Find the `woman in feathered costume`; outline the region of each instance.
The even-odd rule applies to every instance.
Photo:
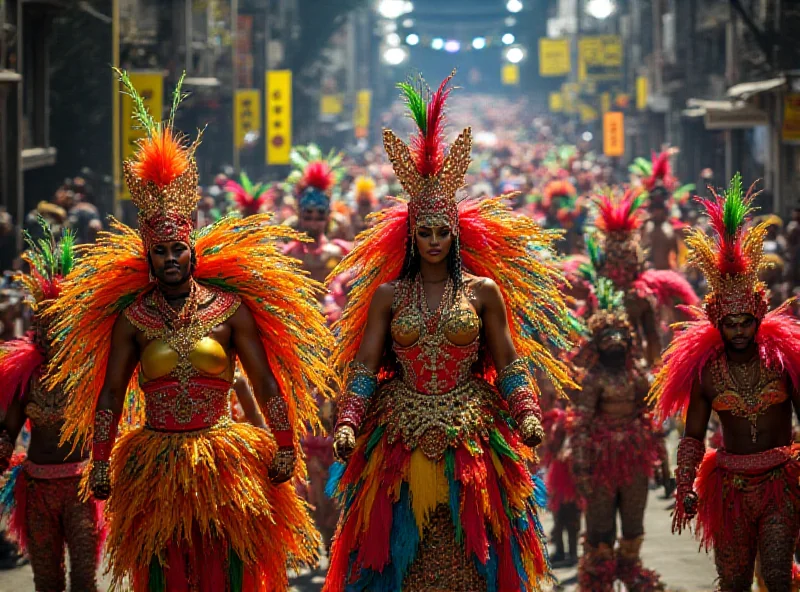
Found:
[[[598,196],[598,216],[594,224],[601,232],[599,245],[600,253],[597,269],[599,275],[611,279],[615,287],[625,294],[625,306],[629,320],[638,338],[644,345],[645,359],[650,367],[657,366],[660,358],[661,344],[657,311],[660,305],[673,307],[676,302],[691,305],[697,304],[698,299],[691,286],[679,273],[668,270],[645,269],[645,254],[641,245],[639,230],[642,223],[641,209],[646,197],[627,189],[621,199],[610,195]]]
[[[790,301],[769,313],[766,289],[757,276],[765,263],[763,251],[766,223],[748,227],[753,192],[743,193],[741,177],[737,174],[726,191],[704,202],[715,237],[694,229],[687,240],[691,263],[702,271],[710,288],[702,308],[690,308],[692,320],[680,325],[664,357],[664,363],[650,392],[661,418],[686,413],[686,428],[678,449],[677,496],[672,530],[682,531],[696,516],[696,531],[706,549],[713,547],[721,590],[750,590],[757,553],[761,560],[761,574],[769,590],[790,590],[793,554],[800,529],[800,448],[792,440],[792,408],[800,416],[800,326],[789,310]],[[724,447],[705,451],[705,434],[712,410],[717,411],[722,427]]]
[[[197,200],[197,170],[194,153],[198,141],[187,148],[168,122],[158,123],[151,118],[125,73],[120,76],[136,107],[137,118],[147,133],[133,159],[124,163],[124,174],[139,215],[139,232],[113,221],[114,234],[102,234],[96,245],[87,245],[52,309],[54,350],[49,382],[64,384],[70,393],[62,440],[92,443],[92,460],[85,482],[95,499],[105,499],[109,533],[106,555],[115,585],[128,577],[135,591],[279,591],[288,589],[287,568],[315,562],[319,541],[306,507],[288,481],[304,471],[294,452],[307,426],[319,426],[312,388],[325,395],[332,380],[322,353],[333,347],[322,316],[312,303],[320,287],[280,252],[280,240],[298,238],[288,227],[270,226],[268,215],[224,219],[195,233],[190,216]],[[229,395],[238,359],[253,387],[254,399],[242,401],[250,424],[232,422]],[[135,425],[117,437],[120,418]],[[181,99],[178,84],[172,111]]]
[[[500,198],[456,203],[470,161],[471,129],[465,129],[445,153],[443,138],[443,111],[452,75],[428,96],[408,83],[400,85],[419,130],[409,147],[388,130],[384,130],[384,146],[409,199],[376,215],[374,227],[361,234],[353,251],[332,273],[353,272],[354,287],[342,319],[333,328],[339,338],[332,365],[347,376],[334,435],[336,457],[350,460],[336,471],[330,485],[343,507],[324,590],[414,591],[463,590],[534,591],[549,577],[549,567],[539,516],[543,493],[541,483],[533,480],[526,465],[543,436],[537,386],[531,378],[530,365],[541,369],[558,388],[573,386],[564,366],[550,354],[548,347],[567,348],[568,311],[557,288],[562,278],[549,258],[557,234],[542,230],[526,218],[513,215]]]
[[[48,223],[40,217],[43,237],[36,240],[26,236],[29,249],[23,256],[31,271],[19,277],[33,301],[33,330],[23,337],[0,344],[0,417],[0,470],[5,471],[9,466],[16,440],[26,421],[30,421],[31,437],[26,459],[18,458],[0,494],[0,506],[9,519],[9,531],[30,558],[37,591],[66,590],[64,551],[67,547],[70,558],[70,589],[97,591],[96,576],[104,535],[101,501],[83,499],[80,492],[81,475],[87,463],[88,455],[68,442],[59,444],[65,405],[70,392],[62,382],[44,386],[45,371],[52,353],[48,336],[48,322],[42,317],[61,292],[61,283],[73,265],[74,236],[66,231],[57,245]]]

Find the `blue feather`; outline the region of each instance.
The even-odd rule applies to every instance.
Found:
[[[23,467],[22,464],[20,464],[11,469],[8,473],[6,481],[0,491],[0,513],[4,515],[10,515],[15,507],[15,501],[14,492],[16,485],[18,476]]]
[[[325,494],[328,498],[333,499],[337,496],[337,491],[342,477],[346,469],[346,465],[339,462],[334,462],[329,469],[329,478],[325,487]]]
[[[401,590],[402,582],[418,552],[419,540],[419,535],[411,504],[408,483],[402,483],[400,497],[393,509],[393,522],[391,534],[391,556],[394,569],[396,590]]]

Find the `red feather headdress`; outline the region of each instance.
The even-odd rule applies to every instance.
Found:
[[[674,190],[677,184],[677,180],[672,174],[669,151],[664,151],[657,155],[652,153],[652,167],[650,176],[643,179],[643,186],[650,192],[660,185],[670,192]]]

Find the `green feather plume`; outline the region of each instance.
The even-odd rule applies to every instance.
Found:
[[[59,257],[59,267],[58,272],[61,276],[66,277],[72,269],[74,264],[74,249],[76,238],[76,232],[69,230],[64,230],[58,247],[60,252]]]
[[[609,278],[599,277],[595,285],[595,295],[597,299],[599,309],[611,311],[623,308],[624,304],[624,296],[623,292],[617,289]]]
[[[426,102],[421,92],[408,82],[397,83],[397,87],[401,90],[412,117],[423,134],[427,133],[427,107]]]
[[[133,104],[133,118],[138,121],[141,126],[151,137],[157,134],[159,130],[159,126],[150,113],[144,103],[143,99],[134,86],[127,72],[118,68],[113,68],[117,75],[125,90],[124,93],[131,97]]]
[[[746,217],[754,210],[750,206],[750,201],[744,194],[742,186],[742,179],[741,174],[737,172],[732,178],[728,189],[725,193],[725,203],[723,211],[723,221],[726,234],[730,237],[734,236],[742,227]]]

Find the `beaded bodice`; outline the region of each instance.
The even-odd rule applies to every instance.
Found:
[[[28,402],[25,407],[25,413],[35,427],[50,428],[60,427],[63,422],[64,409],[67,401],[66,395],[61,388],[47,389],[41,383],[41,379],[37,377],[32,380]]]
[[[391,330],[394,351],[401,367],[402,380],[410,388],[420,393],[434,395],[446,393],[467,382],[472,376],[472,367],[479,357],[481,320],[469,304],[467,294],[458,294],[453,303],[452,292],[444,291],[443,304],[434,314],[427,310],[427,304],[421,282],[402,280],[396,283]]]

